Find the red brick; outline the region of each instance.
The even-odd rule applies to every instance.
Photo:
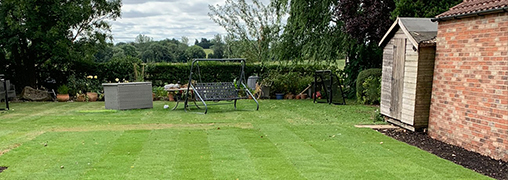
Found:
[[[429,135],[436,139],[466,148],[497,159],[508,161],[508,51],[508,12],[477,17],[473,17],[439,22],[436,49],[436,56],[429,121]],[[492,23],[498,23],[496,27],[491,26]],[[457,31],[449,31],[453,29]]]

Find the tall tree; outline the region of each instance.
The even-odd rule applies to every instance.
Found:
[[[341,0],[337,5],[336,12],[336,16],[338,20],[344,23],[343,27],[343,31],[348,34],[349,38],[345,42],[347,59],[346,66],[344,70],[348,75],[345,81],[346,86],[351,87],[355,87],[357,75],[364,69],[381,67],[382,61],[382,50],[377,45],[392,23],[390,16],[391,11],[395,8],[395,4],[393,0]],[[349,97],[355,97],[355,88],[349,88],[347,92]]]
[[[289,15],[281,41],[277,46],[277,50],[278,59],[285,60],[314,60],[314,62],[322,62],[323,60],[332,61],[336,61],[342,52],[342,43],[345,36],[340,29],[342,23],[334,17],[334,11],[338,2],[334,0],[278,0],[273,3],[278,8],[278,13],[283,14],[289,10]]]
[[[180,42],[186,45],[189,45],[189,41],[190,42],[188,37],[184,36],[182,36]]]
[[[250,4],[245,0],[226,0],[224,5],[209,6],[210,11],[209,15],[213,21],[224,28],[232,40],[238,42],[244,57],[251,61],[261,61],[269,59],[270,53],[270,45],[277,41],[281,27],[281,17],[276,11],[276,7],[269,5],[265,5],[258,0],[252,0]]]
[[[213,46],[211,46],[212,51],[213,49],[213,53],[212,57],[208,56],[210,58],[222,58],[224,57],[225,45],[221,35],[219,34],[218,34],[213,37],[215,38],[211,40],[211,43],[213,43]]]
[[[450,8],[462,2],[464,0],[395,0],[396,7],[391,13],[393,21],[397,17],[433,17],[446,11]]]
[[[204,49],[209,49],[213,44],[211,41],[205,38],[201,38],[201,41],[198,43],[194,45],[196,45],[202,47]]]
[[[395,8],[395,3],[391,0],[340,0],[336,9],[336,17],[344,23],[343,30],[353,38],[360,42],[377,42],[381,39],[392,23],[390,16],[391,11]]]
[[[148,48],[148,49],[141,54],[141,59],[145,62],[173,62],[174,60],[174,58],[170,51],[169,47],[167,46],[162,45],[160,42],[155,42],[157,43],[152,43]]]
[[[37,72],[44,66],[61,67],[68,67],[74,61],[93,61],[95,52],[97,51],[98,44],[105,44],[107,39],[112,37],[107,33],[110,32],[110,26],[106,21],[113,20],[120,16],[121,0],[32,0],[28,1],[12,0],[2,0],[0,3],[0,46],[10,53],[4,53],[2,58],[9,61],[10,67],[14,67],[14,77],[17,83],[22,86],[28,85],[32,86],[36,85]]]
[[[134,42],[139,44],[152,42],[153,40],[153,38],[143,34],[139,34],[139,35],[135,37],[135,41]]]
[[[124,52],[125,56],[136,57],[137,57],[138,54],[136,50],[136,47],[130,44],[124,44],[126,45],[119,46]]]
[[[205,53],[203,48],[199,46],[195,45],[186,49],[185,52],[187,59],[190,60],[196,58],[204,58],[206,57],[206,53]]]

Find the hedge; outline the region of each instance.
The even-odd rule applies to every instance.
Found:
[[[144,64],[137,58],[127,57],[113,60],[105,63],[95,63],[83,62],[75,65],[71,71],[64,71],[57,73],[64,75],[58,79],[59,84],[67,84],[67,77],[72,74],[77,78],[83,79],[89,75],[98,76],[101,82],[116,82],[117,78],[120,82],[151,81],[153,86],[163,86],[170,83],[187,83],[189,78],[191,63],[150,63]],[[267,79],[271,71],[281,75],[276,77],[286,82],[284,86],[294,85],[290,88],[284,88],[294,92],[304,90],[299,86],[305,86],[311,78],[316,70],[329,69],[338,69],[334,67],[328,67],[324,65],[314,65],[302,64],[298,65],[288,64],[270,64],[266,65],[256,64],[245,64],[245,79],[252,75],[256,75],[263,79]],[[199,81],[199,74],[201,75],[201,82],[231,82],[239,78],[241,71],[241,64],[237,63],[217,62],[200,62],[199,66],[200,74],[194,69],[193,79]],[[281,88],[272,83],[271,87],[275,89]],[[290,71],[293,76],[289,77],[286,76]]]
[[[179,82],[183,83],[187,83],[190,72],[190,63],[183,64],[181,63],[176,64],[168,63],[158,63],[156,64],[148,64],[145,69],[145,80],[152,81],[153,85],[157,86],[161,86],[167,83],[175,83]],[[199,68],[202,82],[232,82],[235,78],[239,78],[241,71],[241,64],[227,63],[207,62],[209,63],[200,63]],[[247,78],[252,75],[257,75],[263,78],[267,76],[270,70],[276,70],[282,73],[293,72],[297,72],[303,75],[312,75],[315,70],[323,69],[325,67],[318,65],[267,65],[263,66],[259,64],[245,64],[245,77]],[[198,71],[194,69],[193,79],[199,80]]]
[[[360,72],[357,78],[356,83],[356,88],[357,100],[363,103],[369,103],[375,101],[370,99],[365,100],[366,96],[365,92],[365,88],[371,86],[369,85],[364,85],[365,81],[370,77],[371,77],[371,81],[368,82],[373,82],[373,79],[380,79],[382,75],[382,69],[378,68],[374,68],[370,69],[367,69],[363,71]]]

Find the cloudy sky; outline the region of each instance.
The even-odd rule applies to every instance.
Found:
[[[153,38],[155,40],[160,40],[168,38],[181,39],[182,35],[189,38],[190,43],[194,43],[195,39],[207,38],[210,39],[216,34],[225,34],[224,29],[213,22],[208,15],[209,10],[208,5],[213,5],[218,4],[223,5],[226,0],[123,0],[122,11],[122,17],[112,22],[112,31],[115,43],[122,42],[133,42],[137,35],[143,34]],[[261,0],[265,5],[269,3],[269,0]]]

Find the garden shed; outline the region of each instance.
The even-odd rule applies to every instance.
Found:
[[[434,62],[436,48],[435,38],[437,34],[437,23],[432,22],[430,18],[397,18],[378,45],[383,48],[383,56],[380,111],[387,121],[413,131],[422,129],[428,127],[428,122],[432,85]]]

